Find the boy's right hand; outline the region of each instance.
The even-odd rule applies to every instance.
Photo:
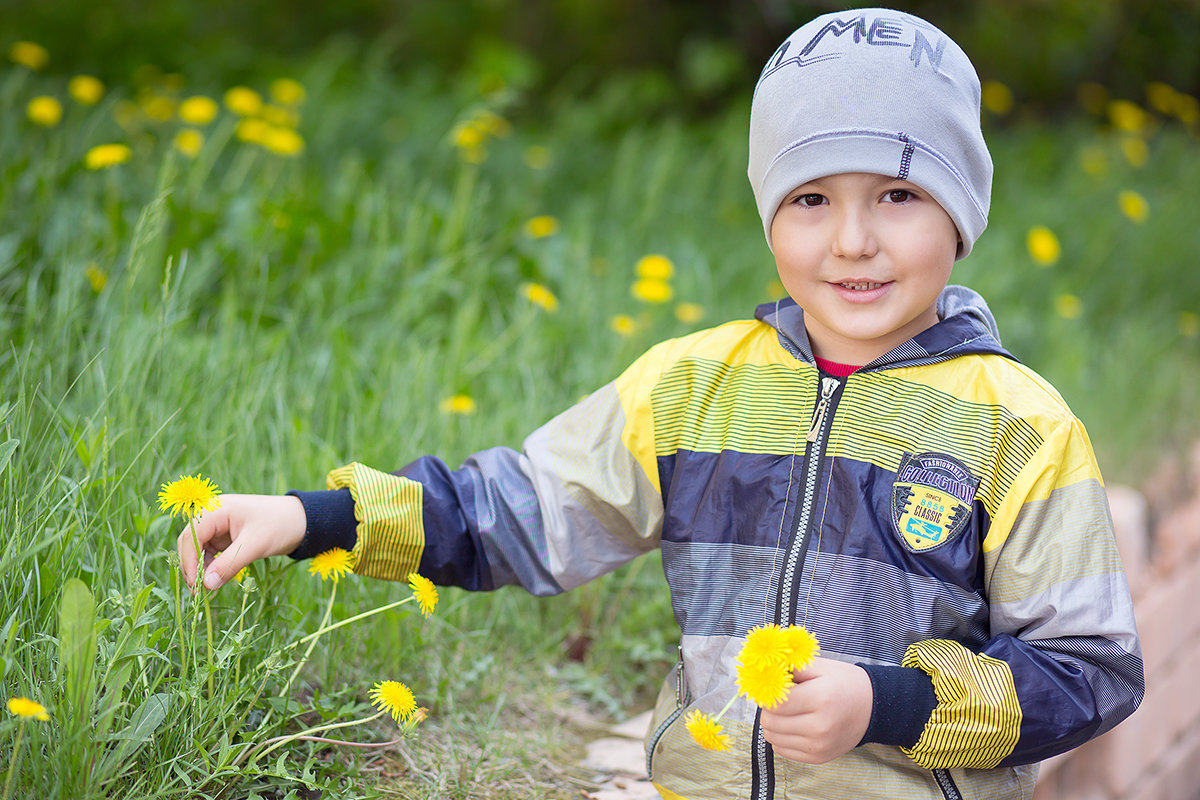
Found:
[[[302,502],[293,496],[223,494],[217,509],[203,513],[195,522],[195,534],[203,559],[204,585],[211,590],[220,588],[243,568],[258,559],[274,555],[286,555],[298,547],[305,533],[307,521]],[[200,565],[190,523],[180,532],[177,543],[183,575],[189,587],[194,587]]]

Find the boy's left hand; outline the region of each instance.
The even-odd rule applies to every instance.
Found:
[[[866,671],[857,665],[818,657],[808,668],[794,673],[795,684],[784,701],[770,710],[763,709],[761,720],[764,735],[776,754],[803,763],[820,764],[833,760],[857,746],[865,734],[871,719],[873,704],[873,689]]]

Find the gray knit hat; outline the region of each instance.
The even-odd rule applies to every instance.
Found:
[[[993,166],[980,127],[980,81],[967,55],[943,32],[916,16],[885,9],[860,9],[822,15],[795,31],[771,57],[758,80],[751,109],[748,173],[769,245],[771,224],[782,199],[798,185],[828,175],[851,171],[893,175],[928,190],[955,222],[962,240],[957,258],[965,257],[987,224]]]

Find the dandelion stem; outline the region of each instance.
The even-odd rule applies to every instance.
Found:
[[[179,569],[172,569],[172,582],[176,601],[175,606],[176,618],[179,640],[181,679],[186,686],[188,676],[188,655],[184,645],[184,631],[183,624],[181,574]]]
[[[7,800],[10,796],[13,781],[19,760],[25,721],[22,717],[18,726],[17,734],[12,753],[12,757],[5,784],[5,788],[3,796],[3,800]]]
[[[311,640],[309,645],[287,682],[282,693],[285,698],[289,696],[291,687],[303,667],[307,662],[309,657],[315,646],[319,634],[324,631],[330,618],[336,595],[337,584],[335,580],[325,611],[317,632],[305,638]]]
[[[208,661],[207,684],[207,697],[211,700],[214,694],[214,635],[211,610],[211,594],[204,585],[201,577],[197,573],[197,579],[201,585],[207,636],[207,651]],[[189,525],[197,557],[197,572],[202,572],[204,567],[203,556],[195,527],[195,513],[198,509],[192,508],[189,514]]]
[[[231,768],[236,768],[242,761],[251,756],[259,757],[264,756],[288,742],[320,732],[359,725],[373,721],[388,712],[384,709],[369,717],[337,723],[332,723],[311,728],[298,733],[280,736],[265,740],[247,749],[231,764]]]
[[[367,617],[399,606],[415,600],[415,596],[410,596],[401,600],[369,610],[331,625],[327,625],[289,644],[287,648],[295,647],[324,633],[352,623]]]
[[[714,722],[719,722],[728,711],[739,696],[739,694],[735,693],[721,710],[713,719]]]

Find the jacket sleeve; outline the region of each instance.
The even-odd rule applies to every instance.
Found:
[[[646,379],[652,380],[656,358],[652,350],[618,378],[545,424],[526,439],[520,451],[499,446],[471,455],[458,470],[431,456],[422,457],[391,474],[355,462],[332,471],[327,478],[329,492],[298,493],[310,517],[310,529],[296,557],[314,554],[341,540],[351,545],[358,574],[401,581],[415,570],[437,583],[481,591],[516,584],[539,596],[563,592],[610,571],[659,545],[663,512],[653,452],[653,429]],[[354,535],[345,535],[345,511],[340,535],[336,524],[317,530],[340,496],[342,509],[353,507]]]
[[[1136,709],[1144,693],[1142,662],[1129,591],[1117,549],[1107,498],[1085,430],[1073,416],[1055,423],[1034,457],[1025,463],[1010,495],[1002,501],[983,544],[985,578],[992,636],[979,653],[947,640],[924,641],[910,645],[902,665],[921,669],[931,676],[938,702],[917,743],[904,751],[918,763],[931,768],[1012,766],[1039,761],[1073,748],[1109,730]]]

